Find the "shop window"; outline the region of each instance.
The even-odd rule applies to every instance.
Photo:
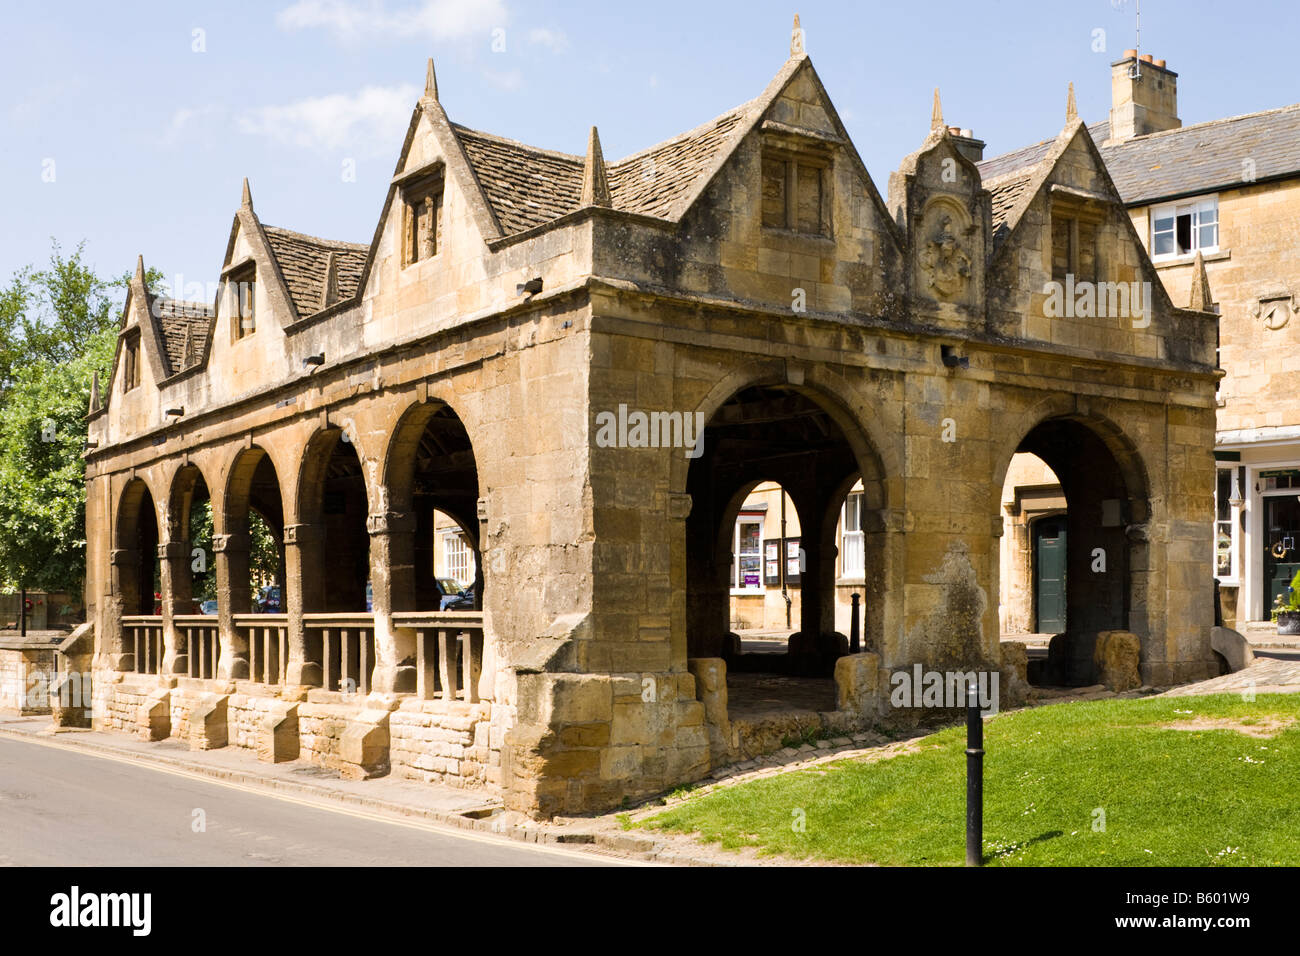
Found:
[[[731,586],[733,590],[745,593],[763,593],[762,561],[763,519],[757,516],[741,515],[736,522],[733,538],[733,553],[731,569]]]

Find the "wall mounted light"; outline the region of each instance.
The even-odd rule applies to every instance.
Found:
[[[535,295],[541,292],[543,288],[543,282],[541,277],[536,277],[516,286],[516,295]]]
[[[165,410],[164,415],[169,418],[178,418],[184,415],[184,407],[173,407]]]
[[[322,352],[317,354],[307,356],[302,359],[302,363],[304,367],[318,367],[323,365],[325,361],[325,354]]]

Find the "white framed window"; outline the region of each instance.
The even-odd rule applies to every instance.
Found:
[[[1237,464],[1220,464],[1216,473],[1214,546],[1215,575],[1222,584],[1236,584],[1239,579],[1239,550],[1241,494]]]
[[[865,542],[862,526],[862,493],[852,493],[847,496],[842,508],[840,553],[841,563],[840,575],[845,578],[852,577],[862,577],[865,573]]]
[[[1219,243],[1217,196],[1211,198],[1152,207],[1151,216],[1151,257],[1155,260],[1191,255],[1198,251],[1204,254],[1217,251]]]
[[[471,550],[460,528],[451,528],[441,532],[443,555],[443,576],[454,578],[465,587],[469,587],[474,581],[473,560]]]
[[[731,585],[733,593],[764,593],[762,561],[763,516],[742,514],[737,518],[733,538],[731,573]]]

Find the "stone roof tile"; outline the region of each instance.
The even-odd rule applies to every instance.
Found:
[[[202,364],[210,328],[215,312],[211,306],[201,303],[157,297],[152,300],[151,307],[161,334],[169,374],[177,374],[186,368],[185,358],[188,338],[193,335],[195,353],[193,357],[194,364]]]
[[[327,262],[331,252],[335,253],[339,298],[345,301],[356,294],[369,249],[367,245],[322,239],[263,224],[262,228],[283,275],[291,298],[300,318],[320,312],[326,281]]]

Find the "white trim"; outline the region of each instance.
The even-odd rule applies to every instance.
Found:
[[[1172,202],[1149,206],[1148,211],[1148,246],[1153,264],[1168,262],[1193,256],[1199,251],[1204,256],[1219,252],[1220,224],[1218,192]],[[1170,234],[1174,239],[1174,251],[1161,254],[1156,253],[1156,220],[1163,211],[1175,220]],[[1186,252],[1180,252],[1177,248],[1177,219],[1180,210],[1190,210],[1192,244]],[[1213,205],[1214,217],[1215,243],[1210,246],[1199,246],[1201,225],[1199,218],[1205,207]]]

